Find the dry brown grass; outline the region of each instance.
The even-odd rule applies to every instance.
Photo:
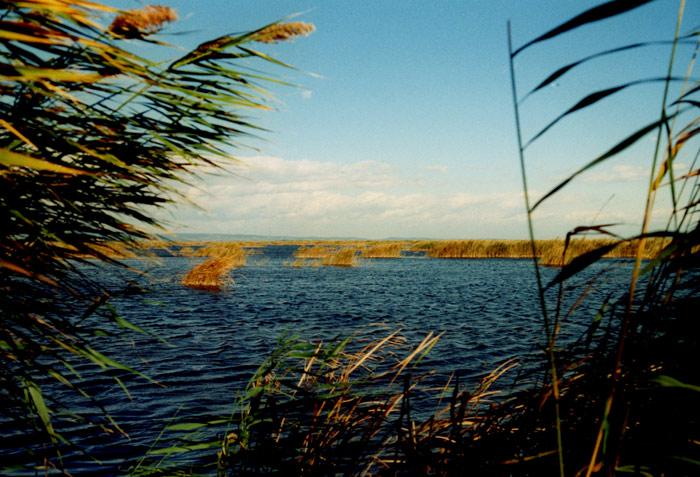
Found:
[[[337,247],[331,247],[324,245],[318,245],[308,246],[302,245],[298,250],[293,253],[296,258],[302,258],[325,259],[333,253],[337,251]]]
[[[406,242],[386,242],[384,243],[370,244],[360,252],[360,256],[363,258],[400,258],[402,255],[402,251],[407,248]]]
[[[285,261],[283,266],[287,267],[298,268],[315,268],[320,267],[323,261],[322,259],[297,258],[292,261]]]
[[[212,242],[198,249],[194,252],[194,256],[201,257],[237,257],[241,262],[236,266],[241,266],[245,264],[245,259],[248,254],[241,246],[238,242]]]
[[[186,257],[190,257],[194,256],[195,250],[194,248],[187,246],[185,246],[180,249],[178,253],[178,256]]]
[[[285,266],[301,267],[325,265],[356,266],[358,251],[361,258],[401,258],[404,251],[425,252],[427,257],[464,259],[477,258],[532,258],[530,242],[526,240],[447,240],[415,241],[305,240],[283,241],[193,242],[176,242],[154,241],[140,243],[129,248],[113,244],[106,244],[99,251],[112,258],[151,257],[153,249],[170,250],[170,246],[182,247],[179,253],[171,255],[206,257],[239,256],[238,266],[244,265],[251,248],[260,248],[271,245],[296,245],[300,247],[294,254],[295,262],[285,262]],[[536,240],[537,255],[541,264],[547,266],[561,266],[565,241],[561,239]],[[594,249],[614,243],[616,239],[588,238],[578,238],[570,240],[564,263],[568,263],[574,258]],[[604,258],[630,258],[635,256],[638,241],[623,242],[606,254]],[[666,239],[647,239],[645,248],[644,259],[654,258],[669,243]]]
[[[429,257],[436,258],[522,258],[531,257],[530,246],[529,240],[455,240],[453,241],[442,241],[422,242],[415,244],[413,248],[417,250],[426,250]]]
[[[228,283],[227,275],[229,271],[236,266],[238,259],[234,256],[225,256],[212,258],[195,267],[186,274],[181,281],[182,285],[192,288],[219,290]]]
[[[117,260],[136,258],[138,257],[136,250],[131,246],[122,243],[114,242],[110,242],[99,245],[92,245],[89,247],[98,254]]]
[[[356,248],[352,247],[346,247],[329,253],[323,260],[323,266],[332,266],[351,267],[357,264]]]
[[[639,241],[635,240],[625,242],[621,242],[615,239],[586,239],[583,238],[571,240],[565,253],[565,242],[562,240],[542,241],[543,246],[537,249],[540,251],[540,264],[546,266],[562,266],[568,264],[575,258],[599,248],[619,243],[617,246],[604,255],[605,258],[631,258],[635,257]],[[653,238],[646,241],[643,257],[645,259],[654,259],[669,243],[668,239]]]

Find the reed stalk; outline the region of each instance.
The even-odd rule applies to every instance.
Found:
[[[672,75],[681,39],[679,32],[685,4],[681,1],[673,40],[665,42],[643,42],[607,50],[570,63],[555,71],[525,96],[530,96],[572,72],[579,65],[605,56],[659,44],[671,45],[671,54],[664,83],[662,108],[659,117],[626,137],[564,179],[533,205],[528,201],[524,149],[547,134],[557,122],[622,90],[658,80],[633,79],[619,86],[590,93],[561,114],[524,144],[520,136],[519,105],[512,59],[522,51],[590,23],[619,16],[648,3],[641,1],[601,3],[514,50],[509,36],[509,50],[511,54],[511,81],[520,159],[529,225],[535,255],[532,213],[542,203],[550,200],[580,174],[597,165],[614,158],[649,134],[656,133],[640,235],[622,239],[570,239],[575,236],[591,232],[612,236],[613,224],[579,226],[568,233],[563,248],[549,247],[542,256],[538,265],[553,264],[563,268],[545,287],[537,274],[540,297],[554,286],[558,288],[554,322],[544,319],[550,383],[523,392],[521,404],[529,399],[541,402],[540,409],[551,400],[555,418],[522,408],[522,422],[533,423],[537,430],[514,439],[532,442],[528,456],[506,461],[523,469],[548,469],[546,458],[553,453],[540,445],[547,431],[556,427],[560,475],[566,470],[577,475],[614,474],[632,472],[648,475],[683,475],[697,470],[699,447],[685,445],[686,439],[697,432],[697,423],[685,424],[694,406],[680,390],[696,382],[686,356],[697,356],[697,340],[681,338],[689,333],[694,336],[690,307],[697,301],[698,277],[687,269],[694,268],[698,250],[697,215],[691,220],[687,210],[696,214],[699,203],[695,194],[681,195],[689,179],[699,176],[695,161],[680,179],[684,184],[677,189],[673,168],[675,157],[697,133],[697,88],[684,88],[675,101],[670,98]],[[633,258],[633,264],[628,289],[618,297],[609,296],[603,300],[586,333],[574,345],[564,348],[555,341],[564,324],[561,309],[567,280],[608,256]],[[668,187],[672,212],[665,230],[651,231],[651,215],[660,187]],[[674,419],[658,424],[656,414],[669,407],[679,410]],[[674,128],[684,113],[693,111],[677,133]],[[694,31],[683,39],[693,39],[697,50],[698,32]],[[562,447],[562,436],[567,436],[568,447]],[[585,297],[585,291],[573,306],[578,306]],[[596,286],[593,280],[587,284],[587,291]]]
[[[527,222],[537,286],[544,328],[545,338],[547,342],[546,352],[549,362],[549,369],[553,393],[556,431],[557,451],[560,477],[565,477],[564,458],[564,453],[562,437],[561,414],[559,400],[559,381],[556,360],[554,352],[554,343],[555,337],[551,328],[550,319],[548,315],[547,306],[539,264],[536,258],[537,254],[532,215],[533,210],[530,203],[524,152],[520,121],[520,117],[515,77],[514,60],[515,54],[512,43],[510,23],[509,21],[507,32],[509,59],[509,66],[518,149],[518,153],[522,179]]]

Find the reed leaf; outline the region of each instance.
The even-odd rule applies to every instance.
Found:
[[[96,266],[92,258],[118,266],[127,254],[110,244],[130,244],[153,236],[160,224],[153,216],[154,207],[186,199],[174,183],[188,182],[199,168],[227,164],[231,148],[241,145],[240,139],[262,129],[243,112],[247,109],[267,109],[270,96],[257,82],[264,82],[265,75],[257,70],[252,81],[246,73],[251,65],[237,67],[231,61],[217,67],[218,58],[176,69],[177,61],[156,62],[133,53],[143,42],[165,46],[153,36],[176,17],[168,7],[149,7],[128,13],[84,0],[24,0],[0,5],[0,60],[4,85],[0,93],[0,214],[4,228],[0,248],[0,286],[4,291],[0,304],[4,322],[0,337],[9,349],[0,353],[2,418],[13,419],[23,431],[43,430],[47,441],[55,442],[60,426],[75,430],[64,402],[58,399],[43,407],[38,388],[14,386],[12,382],[43,383],[43,377],[83,396],[78,380],[115,368],[141,378],[145,375],[108,357],[98,345],[107,348],[118,332],[145,332],[144,328],[120,318],[109,306],[107,295],[86,268]],[[52,466],[59,447],[47,446],[36,459]],[[93,366],[91,373],[77,374],[70,362],[85,361]],[[234,45],[225,45],[220,52],[251,56]],[[61,363],[72,371],[62,374],[44,363]],[[104,415],[104,426],[116,425],[109,415]],[[113,381],[129,393],[121,378]],[[90,400],[100,409],[99,399]],[[101,24],[113,17],[112,25]]]
[[[568,264],[564,266],[557,276],[546,285],[545,290],[555,285],[563,282],[585,269],[592,264],[597,262],[607,253],[619,245],[618,243],[612,243],[614,244],[605,245],[575,258]]]
[[[591,168],[615,156],[623,151],[633,145],[642,138],[651,132],[661,127],[666,123],[667,120],[681,113],[672,113],[668,119],[662,119],[653,122],[635,132],[621,141],[604,153],[591,161],[571,175],[548,192],[533,205],[530,210],[532,212],[543,202],[563,188],[576,177]]]
[[[562,24],[539,36],[512,52],[511,56],[514,57],[524,50],[535,44],[555,37],[561,34],[575,29],[581,26],[616,16],[632,10],[652,1],[652,0],[612,0],[608,2],[590,9],[582,13]]]
[[[542,136],[556,124],[567,116],[592,105],[629,87],[648,83],[661,82],[666,83],[670,79],[664,77],[633,81],[625,84],[594,92],[583,98],[573,106],[553,120],[532,137],[524,146],[525,149]],[[684,79],[676,78],[670,80],[681,81]]]
[[[610,55],[636,49],[659,45],[672,45],[673,41],[651,41],[647,42],[641,42],[623,46],[596,53],[566,65],[558,69],[526,94],[520,101],[521,103],[530,96],[540,90],[551,84],[555,81],[562,77],[571,70],[583,64],[596,59]],[[695,38],[695,35],[685,35],[684,39]]]

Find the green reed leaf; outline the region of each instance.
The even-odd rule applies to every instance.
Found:
[[[647,47],[649,46],[673,44],[673,41],[651,41],[647,42],[636,43],[616,48],[611,49],[593,54],[576,61],[568,64],[560,68],[553,73],[540,83],[523,97],[521,102],[531,95],[549,85],[566,74],[575,67],[598,58],[625,51]],[[693,38],[697,35],[687,35],[682,38]]]
[[[2,148],[0,151],[0,164],[9,167],[19,167],[41,171],[45,171],[69,175],[77,175],[88,174],[87,172],[77,169],[57,164],[44,160],[18,153]],[[0,171],[1,176],[4,172]]]
[[[650,380],[650,381],[659,385],[662,387],[670,387],[688,389],[693,391],[700,392],[700,386],[684,383],[676,379],[666,375],[660,375]]]
[[[615,471],[621,473],[630,473],[636,475],[636,476],[653,477],[655,476],[652,469],[648,467],[635,464],[636,465],[627,465],[623,466],[615,467]]]
[[[188,431],[192,430],[199,429],[206,427],[210,424],[206,423],[182,423],[180,424],[176,424],[166,427],[167,430],[184,431]]]
[[[42,423],[49,435],[52,441],[56,443],[56,435],[53,428],[49,414],[49,411],[45,403],[41,390],[37,384],[31,380],[25,383],[27,390]]]

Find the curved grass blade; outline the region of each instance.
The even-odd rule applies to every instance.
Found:
[[[654,78],[634,81],[603,90],[597,91],[586,96],[573,106],[553,120],[525,144],[524,148],[526,148],[543,135],[558,122],[567,116],[573,113],[588,107],[602,100],[631,86],[642,84],[657,82],[678,81],[683,80],[677,78],[673,79],[661,77],[659,78]]]
[[[6,149],[0,149],[0,164],[7,167],[20,167],[43,171],[53,172],[58,174],[75,175],[83,175],[88,174],[88,172],[54,163],[22,154],[13,152]],[[5,174],[3,170],[0,175]]]
[[[38,385],[32,381],[26,383],[27,390],[42,423],[53,442],[56,442],[56,435],[53,428],[49,414],[49,411],[46,405],[41,391]]]
[[[540,204],[563,188],[577,176],[598,164],[618,154],[634,144],[643,137],[649,133],[663,125],[667,120],[681,113],[677,112],[668,117],[658,120],[640,129],[617,144],[600,156],[599,156],[571,175],[551,190],[536,202],[529,211],[533,212]]]
[[[672,387],[683,388],[695,391],[700,393],[700,386],[684,383],[676,379],[666,375],[661,375],[651,380],[651,381],[663,387]]]
[[[648,42],[635,43],[593,54],[576,61],[568,64],[560,68],[549,76],[524,96],[520,101],[520,103],[536,92],[544,88],[566,74],[572,69],[582,64],[595,59],[617,53],[630,50],[655,45],[660,45],[673,44],[673,41],[652,41]],[[696,35],[687,35],[683,38],[694,38]]]
[[[606,254],[618,246],[619,242],[608,244],[586,253],[575,258],[567,265],[564,266],[560,272],[545,288],[546,289],[563,282],[599,260]]]
[[[514,57],[522,51],[531,46],[542,41],[553,38],[565,32],[570,31],[586,24],[592,23],[630,11],[654,0],[613,0],[606,3],[590,9],[582,13],[553,29],[529,42],[514,51],[511,56]]]

